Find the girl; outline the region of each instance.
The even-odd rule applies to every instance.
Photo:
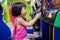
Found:
[[[27,37],[27,32],[26,27],[32,26],[36,21],[36,20],[40,18],[41,14],[42,13],[38,13],[34,18],[34,19],[28,22],[23,19],[23,18],[26,14],[26,5],[24,3],[18,2],[16,4],[15,2],[12,6],[12,15],[16,17],[14,25],[13,36],[14,34],[14,40],[25,40],[26,35]]]

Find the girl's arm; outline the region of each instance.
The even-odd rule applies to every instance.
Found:
[[[31,26],[36,22],[39,17],[40,19],[41,13],[39,13],[33,18],[35,19],[33,19],[29,22],[26,21],[21,18],[19,21],[21,22],[19,23],[25,26]]]

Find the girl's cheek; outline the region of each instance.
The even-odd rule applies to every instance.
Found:
[[[21,11],[22,16],[23,15],[26,15],[26,9],[23,7]]]
[[[26,15],[26,11],[22,10],[24,11],[21,11],[21,15]]]

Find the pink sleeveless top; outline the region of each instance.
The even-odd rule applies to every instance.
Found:
[[[14,37],[14,40],[23,40],[27,35],[27,33],[26,26],[22,25],[21,24],[20,28],[17,29],[16,24],[17,17],[15,20],[13,33]]]

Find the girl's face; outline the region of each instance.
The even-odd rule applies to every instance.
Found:
[[[22,7],[21,14],[21,16],[25,16],[26,14],[26,8],[24,7]]]

